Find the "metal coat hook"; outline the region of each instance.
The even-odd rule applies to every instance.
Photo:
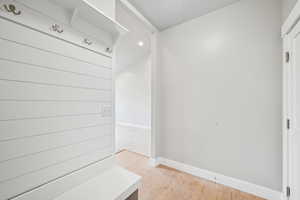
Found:
[[[60,26],[61,25],[55,24],[54,23],[51,27],[51,30],[56,32],[61,33],[64,31]]]
[[[15,15],[20,15],[21,13],[21,11],[17,11],[16,8],[16,6],[12,4],[7,5],[5,4],[3,5],[5,9],[7,12],[11,12]]]
[[[85,38],[84,41],[85,44],[90,45],[92,44],[92,41],[88,40],[90,39]]]
[[[112,48],[107,47],[105,50],[107,53],[112,53]]]

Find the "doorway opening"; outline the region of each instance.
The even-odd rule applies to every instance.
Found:
[[[125,5],[121,2],[117,0],[116,7],[116,17],[117,21],[124,25],[130,32],[120,37],[116,47],[115,68],[114,72],[115,82],[115,143],[116,151],[119,152],[125,150],[131,151],[148,157],[152,157],[152,124],[151,120],[152,116],[152,79],[151,75],[152,71],[152,32],[142,20]]]

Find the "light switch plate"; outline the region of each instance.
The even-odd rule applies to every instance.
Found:
[[[102,117],[112,117],[112,106],[110,105],[102,105],[102,110],[101,111]]]

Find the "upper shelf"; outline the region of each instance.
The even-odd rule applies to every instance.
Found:
[[[128,32],[128,30],[113,19],[106,15],[99,9],[86,0],[52,0],[56,3],[65,8],[74,12],[74,15],[78,15],[90,23],[103,30],[109,33],[114,37],[118,37],[119,34],[123,34]]]

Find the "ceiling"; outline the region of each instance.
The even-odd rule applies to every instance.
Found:
[[[206,14],[215,10],[219,9],[236,2],[240,0],[128,0],[131,4],[137,8],[149,21],[155,25],[158,29],[163,30],[170,27],[184,22],[189,20]]]

